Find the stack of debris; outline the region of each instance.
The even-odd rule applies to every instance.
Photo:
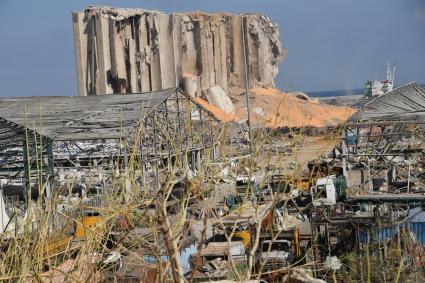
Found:
[[[198,268],[199,271],[205,274],[206,277],[213,278],[225,278],[231,267],[227,261],[220,258],[216,258],[216,259],[210,261],[206,263]]]

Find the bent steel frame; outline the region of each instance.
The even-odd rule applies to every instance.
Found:
[[[196,171],[197,164],[206,152],[216,157],[215,143],[220,132],[219,124],[215,117],[179,88],[175,88],[162,91],[138,94],[132,94],[78,97],[41,97],[7,98],[0,99],[0,171],[3,178],[10,180],[22,180],[26,195],[32,187],[43,187],[43,180],[53,180],[54,166],[62,167],[66,161],[73,166],[82,159],[110,160],[123,163],[127,167],[129,162],[137,162],[143,170],[148,164],[155,166],[157,172],[181,159],[179,166],[186,166]],[[108,141],[116,141],[111,145],[116,149],[106,154],[93,154],[93,149],[86,149],[81,143],[102,144]],[[69,145],[74,145],[80,150],[75,154],[70,154]],[[58,152],[63,144],[62,154],[66,157],[59,157]],[[43,168],[49,168],[48,173],[44,172]],[[131,157],[132,152],[138,153]]]

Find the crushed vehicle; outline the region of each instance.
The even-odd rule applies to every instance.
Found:
[[[244,274],[247,269],[247,264],[244,243],[241,241],[234,241],[232,242],[211,242],[205,247],[200,250],[199,254],[193,254],[190,259],[192,268],[194,271],[193,278],[193,282],[209,282],[213,280],[235,280],[237,277],[234,271],[234,266],[239,274]]]
[[[287,240],[266,240],[262,242],[259,257],[257,264],[257,270],[261,272],[268,272],[280,270],[290,266],[293,258],[293,254],[291,242]]]

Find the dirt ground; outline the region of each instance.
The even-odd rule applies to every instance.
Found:
[[[298,150],[296,154],[289,159],[290,162],[295,161],[297,167],[301,166],[301,168],[306,168],[307,163],[311,160],[316,159],[322,156],[327,156],[337,144],[340,141],[337,139],[330,139],[326,137],[308,137],[302,147]]]
[[[261,173],[266,174],[268,164],[271,168],[281,169],[277,170],[280,174],[291,175],[295,178],[300,177],[302,173],[307,167],[308,161],[316,159],[322,156],[327,156],[339,141],[337,138],[331,138],[327,136],[313,137],[306,136],[301,139],[296,146],[293,146],[293,152],[289,154],[271,152],[270,154],[261,155],[257,163],[261,169]]]

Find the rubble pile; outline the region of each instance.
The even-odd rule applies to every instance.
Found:
[[[301,92],[285,93],[273,88],[278,65],[284,56],[277,29],[266,16],[255,14],[242,15],[190,13],[169,15],[156,11],[102,7],[91,7],[73,15],[76,41],[80,96],[169,89],[162,92],[152,92],[139,100],[132,100],[136,95],[97,96],[62,99],[43,98],[49,109],[40,124],[57,134],[45,137],[27,126],[26,118],[16,114],[25,102],[3,99],[0,152],[0,199],[2,250],[0,265],[3,277],[10,281],[40,281],[171,282],[326,282],[359,282],[370,281],[413,282],[409,277],[424,276],[425,254],[425,131],[423,125],[425,109],[425,90],[412,83],[368,103],[369,109],[357,112],[353,109],[321,104]],[[247,115],[242,42],[245,38],[248,52],[251,116],[253,120],[246,124]],[[222,121],[239,122],[223,126],[207,110]],[[184,84],[188,95],[177,88],[177,84]]]
[[[205,274],[206,277],[221,277],[226,276],[226,274],[230,271],[231,267],[227,261],[223,260],[222,261],[220,257],[210,261],[203,265],[198,268],[199,271]]]
[[[105,140],[101,142],[89,142],[85,141],[73,142],[61,142],[54,144],[54,153],[57,158],[72,158],[78,156],[80,157],[84,155],[89,156],[112,156],[117,154],[120,146],[118,142],[114,140]]]
[[[425,192],[424,173],[424,154],[422,150],[425,146],[424,142],[421,138],[405,136],[389,141],[378,136],[394,136],[393,132],[395,127],[389,126],[380,128],[382,127],[360,128],[358,136],[351,132],[347,135],[347,145],[348,153],[356,153],[347,159],[350,165],[350,169],[348,175],[353,192],[359,192],[363,189],[368,189],[373,193],[383,193],[385,192],[398,193],[406,191],[408,185],[410,191],[415,192]],[[403,152],[409,152],[410,156],[405,156]],[[372,172],[374,168],[378,168],[376,172]],[[368,182],[368,186],[364,185]]]

